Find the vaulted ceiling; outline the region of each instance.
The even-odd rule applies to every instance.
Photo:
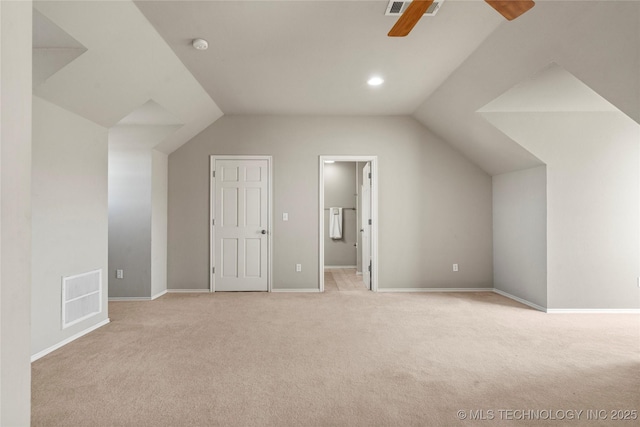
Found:
[[[377,1],[137,1],[137,5],[174,51],[226,114],[310,114],[319,115],[410,114],[505,20],[484,2],[445,2],[435,17],[423,17],[407,38],[391,38],[386,35],[398,18],[384,15],[388,2]],[[197,51],[190,45],[193,38],[205,38],[209,43],[208,51]],[[371,75],[380,75],[386,80],[383,87],[372,88],[365,83]]]
[[[514,21],[506,21],[482,0],[446,0],[435,17],[423,17],[407,38],[388,38],[387,33],[397,18],[383,15],[389,1],[214,1],[138,1],[59,2],[49,1],[34,3],[39,12],[70,35],[77,43],[60,36],[71,62],[49,77],[45,69],[35,93],[107,127],[132,125],[142,113],[148,126],[165,125],[167,115],[172,117],[171,130],[157,146],[170,153],[223,114],[386,115],[412,115],[491,175],[541,164],[539,160],[484,119],[480,110],[514,86],[554,64],[579,79],[634,120],[640,121],[640,3],[635,1],[537,0],[534,8]],[[207,38],[210,49],[199,52],[190,45],[194,38]],[[386,81],[381,87],[369,87],[365,81],[372,75],[381,75]],[[147,118],[154,110],[159,116],[159,124]]]

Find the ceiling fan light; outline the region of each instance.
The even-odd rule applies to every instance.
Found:
[[[378,76],[373,76],[375,77],[371,77],[367,82],[370,86],[377,86],[381,85],[384,81],[385,80]]]

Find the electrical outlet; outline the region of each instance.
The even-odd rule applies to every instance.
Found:
[[[459,271],[459,267],[458,264],[453,264],[453,272],[457,272]]]
[[[289,217],[288,219],[288,212],[287,214],[286,212],[282,214],[282,220],[284,221],[288,221]]]
[[[121,269],[117,269],[116,272],[116,278],[119,279],[123,279],[123,270]]]
[[[296,264],[296,272],[301,272],[302,270],[302,265],[300,264]]]

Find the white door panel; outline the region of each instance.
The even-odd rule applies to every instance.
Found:
[[[268,202],[267,198],[269,185],[268,180],[268,160],[236,160],[216,159],[214,167],[216,171],[214,205],[214,263],[216,267],[214,275],[215,291],[268,291],[268,280],[267,262],[268,256]]]
[[[362,264],[363,280],[367,287],[371,290],[371,274],[369,269],[371,260],[371,227],[370,223],[371,215],[371,185],[370,174],[371,170],[370,163],[367,163],[363,169],[363,184],[361,190],[362,197],[361,202],[362,245]]]

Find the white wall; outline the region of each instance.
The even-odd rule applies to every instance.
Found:
[[[358,237],[357,222],[358,210],[343,209],[343,228],[342,239],[330,239],[329,234],[330,207],[354,208],[357,204],[356,189],[356,162],[337,162],[332,164],[325,164],[324,171],[324,226],[325,234],[324,238],[325,266],[356,266],[357,249],[355,245]]]
[[[548,308],[640,308],[640,289],[637,285],[637,278],[640,274],[640,256],[639,239],[640,218],[639,205],[640,201],[639,186],[640,126],[621,112],[598,112],[556,113],[484,113],[488,120],[547,164],[547,226]]]
[[[491,178],[410,117],[308,117],[286,116],[225,116],[169,156],[169,217],[168,272],[169,288],[208,289],[209,268],[209,154],[273,155],[274,173],[273,285],[275,289],[290,288],[318,289],[318,156],[326,154],[343,155],[378,155],[380,187],[379,281],[380,288],[446,287],[492,287],[492,259]],[[452,272],[451,263],[460,263],[460,273]],[[289,222],[281,222],[281,212],[289,212]],[[295,273],[295,263],[302,263],[303,272]]]
[[[544,308],[547,306],[547,212],[546,189],[546,166],[540,167],[493,176],[493,251],[494,287]]]
[[[31,176],[32,66],[31,48],[32,40],[32,5],[31,1],[13,2],[1,1],[0,6],[0,426],[28,426],[30,422],[31,383],[30,350],[31,241],[31,200],[30,196]]]
[[[110,280],[107,270],[108,221],[107,204],[107,129],[74,114],[38,97],[33,97],[33,106],[32,237],[32,355],[42,351],[107,319],[107,292]],[[61,277],[84,273],[98,269],[102,270],[103,290],[102,313],[63,330],[61,324]]]
[[[356,256],[356,270],[361,273],[363,272],[362,267],[362,233],[359,231],[362,227],[361,222],[361,218],[362,200],[361,193],[363,182],[363,170],[367,163],[368,162],[357,162],[357,188],[359,196],[357,200],[357,207],[358,211],[357,218],[357,242],[358,248]]]
[[[154,150],[152,152],[152,190],[151,261],[151,297],[156,296],[167,290],[167,220],[168,198],[168,155]]]

